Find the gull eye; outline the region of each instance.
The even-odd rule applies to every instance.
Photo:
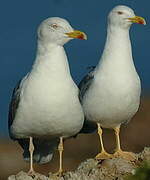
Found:
[[[118,14],[121,15],[124,13],[121,11],[117,11]]]
[[[59,26],[56,24],[51,24],[50,26],[55,29],[57,29]]]

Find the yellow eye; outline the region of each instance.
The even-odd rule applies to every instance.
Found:
[[[57,24],[51,24],[51,28],[52,26],[55,30],[56,28],[57,30],[58,26]]]
[[[116,12],[120,15],[122,15],[124,13],[121,11]]]

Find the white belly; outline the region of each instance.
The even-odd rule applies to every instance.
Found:
[[[68,137],[76,134],[82,128],[84,117],[82,109],[78,99],[78,94],[77,89],[73,83],[71,85],[64,82],[60,83],[54,85],[53,87],[51,83],[48,85],[45,81],[44,84],[42,79],[41,83],[39,78],[37,84],[32,82],[30,85],[28,82],[28,88],[23,92],[17,113],[11,129],[13,133],[16,137],[21,138],[27,137],[31,136],[36,137],[42,136],[40,137],[59,136]]]
[[[102,127],[109,128],[113,128],[119,125],[124,122],[130,120],[137,111],[139,107],[140,99],[140,94],[141,90],[140,85],[140,81],[138,77],[132,81],[117,83],[119,82],[112,81],[112,83],[107,83],[107,81],[102,81],[102,83],[97,84],[93,84],[85,96],[83,100],[83,107],[86,117],[89,121],[92,121],[100,123]]]

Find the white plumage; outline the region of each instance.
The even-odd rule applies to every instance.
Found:
[[[132,9],[128,7],[124,6],[117,6],[109,13],[108,18],[107,37],[103,53],[100,61],[94,71],[85,77],[81,82],[79,86],[81,90],[80,97],[83,107],[86,118],[85,126],[81,132],[86,131],[86,124],[91,123],[97,123],[99,128],[99,133],[101,137],[102,131],[99,126],[106,128],[112,128],[116,131],[116,135],[119,136],[119,129],[121,124],[130,120],[137,111],[139,107],[140,101],[141,87],[140,80],[135,68],[133,61],[131,45],[129,34],[129,30],[132,22],[140,23],[141,24],[145,24],[144,19],[135,15]],[[107,153],[102,153],[96,158],[104,158],[110,157]],[[120,148],[120,142],[117,136],[118,145],[117,150],[121,149]],[[101,150],[104,152],[103,146]],[[101,141],[102,147],[103,145]]]
[[[35,148],[33,156],[34,161],[41,163],[45,163],[51,160],[54,148],[58,145],[59,138],[63,139],[64,138],[70,137],[78,133],[82,127],[84,119],[83,111],[78,98],[79,91],[71,77],[67,57],[63,45],[73,38],[86,39],[86,35],[82,32],[74,30],[66,20],[59,18],[49,18],[42,22],[38,29],[38,44],[35,62],[30,72],[23,79],[14,91],[10,106],[9,121],[9,127],[10,135],[13,139],[17,139],[24,150],[24,157],[27,161],[29,159],[28,138],[32,137],[34,143],[31,142],[31,150],[34,144]],[[33,173],[33,167],[30,168],[30,173]],[[61,140],[61,151],[63,151],[63,146]],[[62,167],[60,167],[60,171],[62,171]],[[30,156],[31,158],[31,151]]]
[[[113,128],[122,123],[132,118],[132,117],[137,111],[139,106],[141,89],[139,77],[135,69],[132,56],[130,40],[128,30],[120,29],[114,29],[116,30],[110,30],[108,27],[108,32],[107,39],[104,51],[100,61],[96,68],[94,72],[94,77],[93,81],[84,98],[83,103],[83,108],[86,114],[87,119],[90,119],[91,121],[98,122],[105,128]]]
[[[13,134],[18,138],[28,138],[31,133],[33,137],[45,136],[56,137],[62,136],[67,137],[71,136],[75,134],[81,129],[83,121],[83,115],[81,107],[78,98],[78,89],[71,78],[66,55],[63,47],[55,45],[50,45],[42,56],[39,52],[36,61],[36,65],[34,65],[31,72],[24,81],[21,88],[20,100],[18,108],[13,124],[11,128]]]

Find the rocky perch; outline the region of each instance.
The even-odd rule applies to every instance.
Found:
[[[66,172],[63,177],[60,178],[53,175],[54,174],[49,174],[49,178],[43,175],[37,173],[34,177],[28,176],[27,173],[26,173],[22,171],[20,172],[16,175],[12,175],[7,179],[10,180],[59,180],[123,180],[130,179],[129,175],[134,175],[133,180],[135,175],[136,177],[136,169],[141,166],[144,162],[150,162],[150,148],[145,148],[141,153],[137,154],[136,155],[136,161],[132,162],[129,161],[121,158],[116,158],[98,161],[94,159],[89,159],[84,162],[82,162],[76,170],[71,172]],[[150,173],[150,168],[148,171],[149,175]]]

